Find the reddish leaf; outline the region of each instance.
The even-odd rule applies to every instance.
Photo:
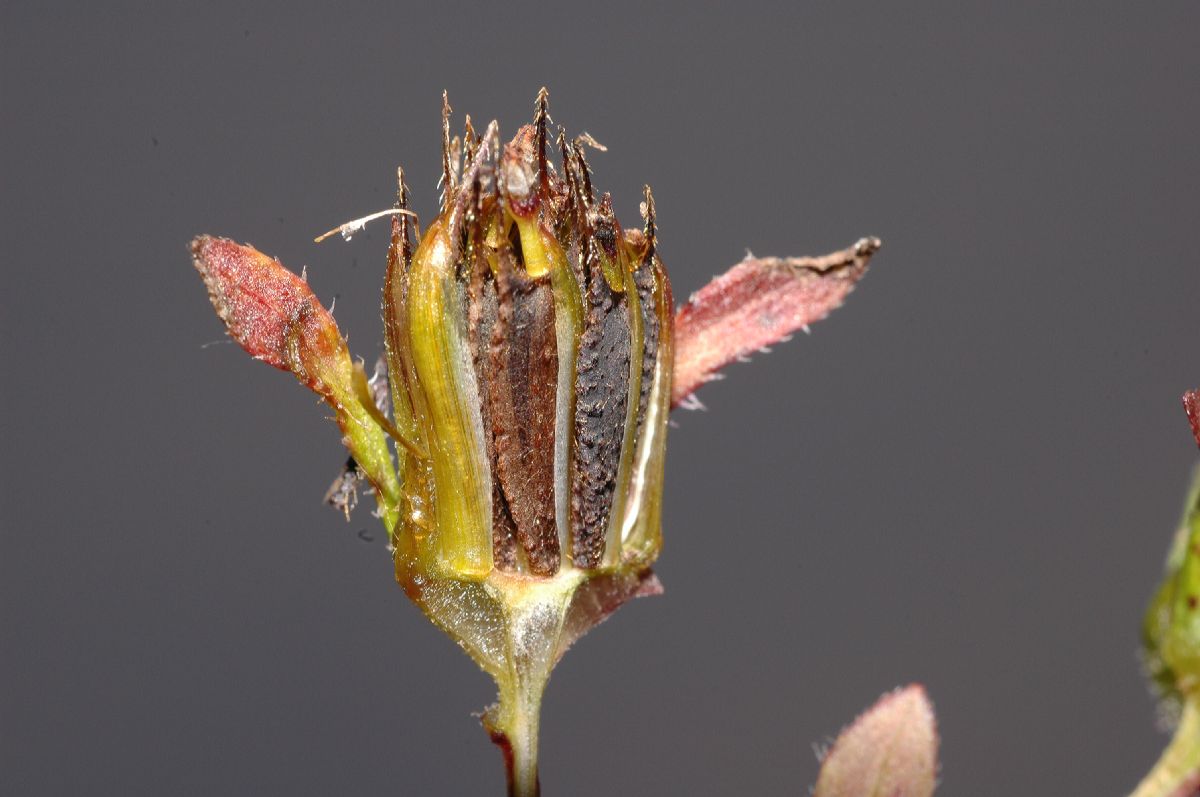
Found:
[[[379,408],[362,368],[355,364],[331,314],[319,302],[305,281],[274,259],[249,246],[240,245],[228,239],[200,236],[192,242],[193,263],[205,281],[213,306],[232,338],[255,358],[293,374],[301,382],[320,395],[334,408],[343,439],[355,463],[325,499],[345,510],[354,502],[355,473],[363,473],[377,490],[381,509],[389,529],[395,528],[400,486],[385,438],[390,434],[403,445],[412,445],[397,433]]]
[[[200,236],[192,242],[193,262],[206,283],[213,306],[235,341],[254,357],[281,369],[291,371],[311,388],[319,390],[316,383],[319,362],[334,357],[344,348],[334,319],[320,304],[306,282],[274,259],[249,246],[240,245],[228,239]]]
[[[921,685],[911,685],[886,695],[842,732],[825,758],[813,793],[814,797],[930,797],[935,789],[938,739],[932,707]]]
[[[677,406],[727,364],[780,341],[797,330],[822,319],[839,306],[867,270],[869,260],[882,244],[877,238],[864,238],[848,249],[817,258],[747,258],[697,292],[675,315],[675,357],[672,405]]]
[[[1192,431],[1193,435],[1200,447],[1200,389],[1187,391],[1183,396],[1182,400]]]

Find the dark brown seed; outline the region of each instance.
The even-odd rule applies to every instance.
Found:
[[[480,248],[475,248],[476,256],[468,287],[469,304],[468,315],[469,344],[477,382],[481,396],[480,405],[487,459],[492,473],[496,472],[496,449],[492,431],[490,394],[493,388],[490,373],[490,343],[498,312],[498,301],[496,284]],[[496,566],[500,569],[510,571],[518,569],[518,561],[516,528],[499,483],[492,478],[492,517],[493,555]]]
[[[548,276],[531,281],[516,268],[507,250],[501,250],[497,292],[498,310],[491,340],[489,366],[491,381],[489,400],[495,451],[495,480],[502,487],[530,573],[546,576],[558,571],[560,557],[554,499],[554,436],[558,365],[553,296]]]
[[[492,530],[494,563],[498,569],[511,572],[517,570],[520,561],[517,531],[507,500],[499,483],[493,478],[493,525]]]

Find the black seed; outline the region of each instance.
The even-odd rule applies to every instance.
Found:
[[[596,567],[603,559],[605,537],[610,515],[620,457],[628,398],[630,350],[631,346],[627,304],[623,295],[612,293],[597,267],[590,270],[585,299],[585,322],[578,352],[575,387],[576,392],[574,466],[572,489],[572,556],[577,567]]]
[[[639,399],[637,414],[637,439],[641,438],[651,389],[653,385],[654,371],[659,348],[660,332],[660,325],[654,293],[655,279],[650,262],[641,265],[634,274],[634,280],[640,304],[643,327],[643,345]]]

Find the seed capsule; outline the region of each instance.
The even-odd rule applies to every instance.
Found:
[[[657,501],[669,394],[671,309],[669,286],[653,246],[654,231],[625,235],[613,214],[610,197],[593,198],[589,169],[578,146],[560,142],[566,158],[561,177],[546,157],[546,115],[543,95],[536,118],[497,153],[495,124],[480,138],[467,131],[464,163],[446,152],[443,209],[412,253],[408,218],[396,215],[384,305],[397,423],[428,449],[428,462],[412,458],[400,463],[407,501],[433,507],[428,539],[398,547],[398,564],[474,581],[497,571],[549,579],[563,570],[608,571],[629,559],[644,569],[657,554]],[[401,515],[402,530],[412,519]]]
[[[383,295],[387,378],[366,379],[333,321],[303,280],[254,248],[204,236],[193,243],[194,261],[231,336],[254,356],[293,374],[332,406],[351,457],[326,500],[349,514],[360,478],[370,480],[390,539],[397,579],[412,600],[498,682],[500,700],[483,715],[484,726],[505,751],[511,795],[536,795],[538,714],[542,691],[555,663],[572,643],[628,600],[662,591],[650,568],[661,548],[661,503],[668,412],[724,365],[825,316],[860,279],[879,240],[863,239],[854,248],[820,258],[747,259],[695,295],[680,312],[678,359],[671,287],[658,255],[654,199],[645,189],[643,230],[624,229],[615,217],[610,196],[596,191],[582,145],[603,149],[586,134],[572,141],[558,129],[559,168],[547,156],[547,92],[539,92],[535,119],[502,148],[495,121],[479,136],[468,119],[462,137],[450,136],[450,106],[443,96],[442,212],[421,234],[401,171],[396,207],[342,225],[316,240],[341,232],[347,239],[371,220],[390,215],[392,225]],[[1185,562],[1150,616],[1154,646],[1165,669],[1192,677],[1200,668],[1192,587],[1200,581]]]

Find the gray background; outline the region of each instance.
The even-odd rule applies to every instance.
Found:
[[[811,749],[887,689],[916,680],[928,685],[941,717],[944,795],[1119,794],[1133,785],[1164,743],[1136,663],[1138,621],[1167,545],[1195,452],[1177,398],[1200,379],[1196,361],[1199,8],[1195,3],[972,4],[691,4],[685,8],[435,3],[217,8],[6,3],[0,15],[3,477],[0,570],[0,794],[500,794],[501,761],[470,715],[494,696],[486,677],[408,603],[394,582],[379,527],[363,509],[349,526],[319,501],[343,454],[324,410],[287,376],[252,362],[223,338],[185,248],[202,231],[250,241],[308,275],[363,357],[377,353],[385,224],[347,243],[311,244],[313,234],[391,203],[395,165],[406,166],[424,217],[436,208],[440,91],[480,122],[496,116],[508,133],[529,117],[538,86],[550,86],[554,119],[609,145],[592,163],[622,218],[635,220],[642,182],[655,186],[664,255],[681,298],[743,255],[821,253],[876,233],[886,244],[867,280],[830,321],[702,391],[709,412],[676,415],[668,467],[663,597],[633,604],[571,651],[551,681],[544,717],[543,782],[549,795],[804,795],[818,768]]]

